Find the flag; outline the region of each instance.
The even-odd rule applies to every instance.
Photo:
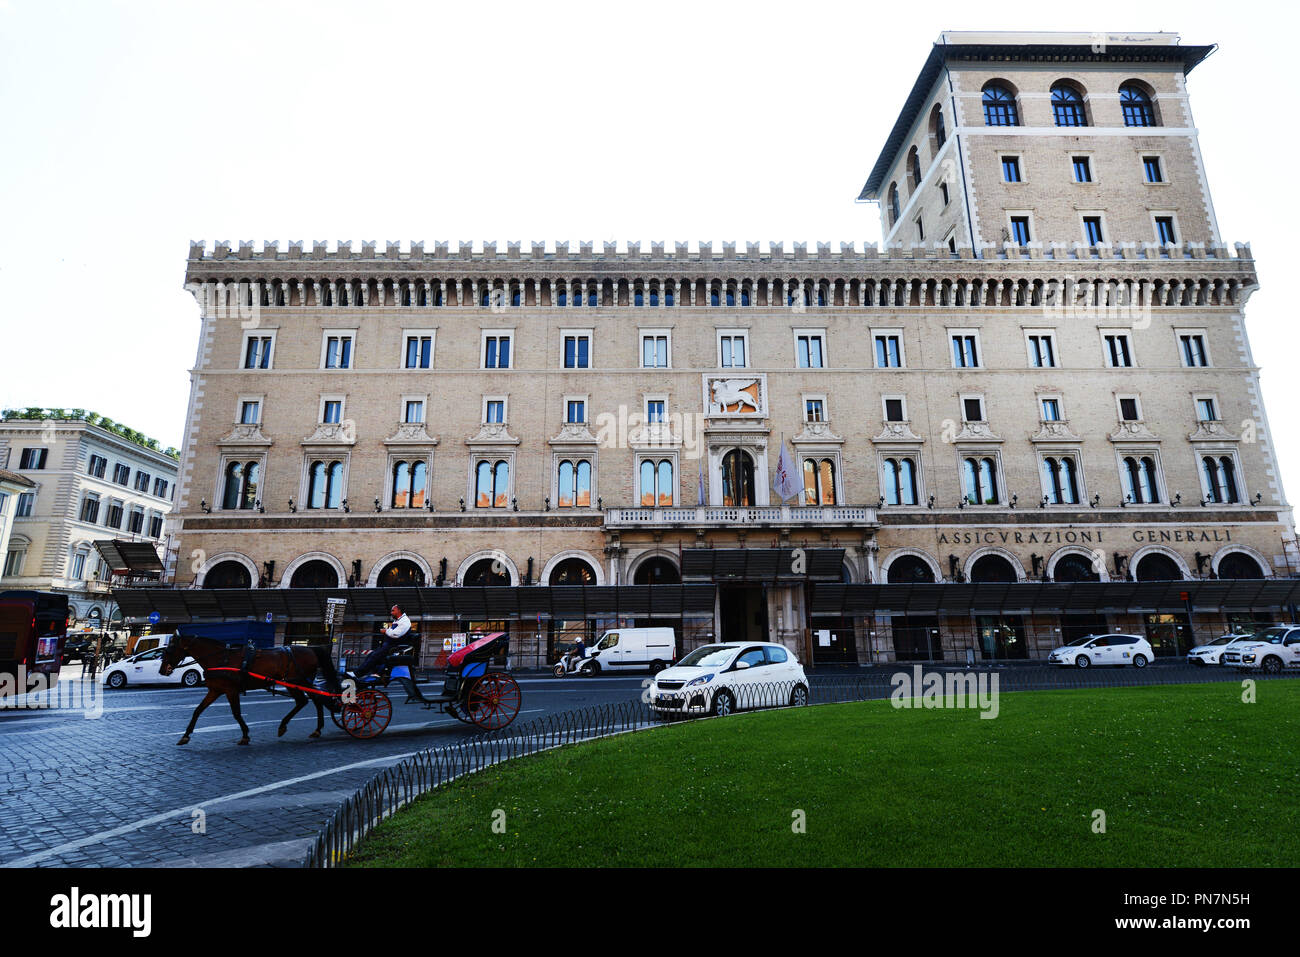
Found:
[[[798,495],[801,490],[801,486],[794,473],[794,466],[788,454],[787,448],[783,439],[774,477],[773,487],[783,504],[787,500]]]
[[[699,473],[699,478],[697,500],[697,505],[701,507],[706,506],[705,477],[705,460],[701,458],[701,463]]]

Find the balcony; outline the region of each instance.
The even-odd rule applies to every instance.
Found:
[[[636,508],[611,508],[606,511],[606,527],[612,529],[684,527],[709,528],[740,527],[780,527],[803,528],[828,526],[851,527],[876,527],[878,523],[875,507],[864,506],[783,506],[760,507],[712,507],[708,506],[677,508],[648,507]]]

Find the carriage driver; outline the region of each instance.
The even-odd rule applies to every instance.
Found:
[[[370,652],[353,672],[355,678],[376,670],[412,627],[410,619],[399,605],[394,605],[391,609],[392,623],[383,629],[384,639],[377,648]]]

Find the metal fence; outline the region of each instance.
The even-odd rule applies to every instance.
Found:
[[[448,747],[426,750],[381,771],[334,812],[309,849],[303,866],[323,868],[339,866],[373,828],[419,796],[457,778],[501,762],[567,745],[637,730],[665,722],[690,720],[737,711],[887,699],[895,695],[916,699],[930,693],[926,681],[935,681],[939,698],[969,693],[983,680],[983,691],[998,694],[1040,690],[1071,690],[1257,680],[1296,680],[1300,671],[1274,676],[1219,667],[1197,668],[1158,666],[1078,670],[1041,667],[937,667],[932,663],[892,663],[851,676],[816,677],[809,682],[732,683],[717,687],[653,688],[637,700],[600,705],[541,717],[525,724],[480,734]]]

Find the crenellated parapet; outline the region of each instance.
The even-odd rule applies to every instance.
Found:
[[[650,244],[580,243],[575,251],[568,243],[497,244],[445,243],[366,243],[291,243],[283,251],[276,241],[255,249],[253,243],[192,243],[186,282],[211,315],[231,306],[351,308],[380,307],[414,308],[453,307],[506,309],[522,306],[795,308],[1000,308],[1024,306],[1068,309],[1197,306],[1241,307],[1258,284],[1250,245],[1124,243],[1094,246],[1062,243],[949,248],[940,244],[817,244],[749,243]]]

